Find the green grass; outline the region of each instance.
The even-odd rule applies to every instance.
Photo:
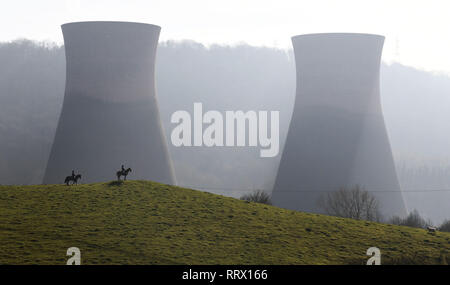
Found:
[[[0,264],[65,264],[67,247],[78,247],[81,251],[82,264],[364,264],[368,258],[365,254],[368,248],[375,246],[381,249],[382,264],[412,263],[431,264],[442,264],[450,260],[450,234],[441,232],[430,234],[424,230],[292,211],[270,206],[248,202],[208,193],[145,181],[128,181],[122,184],[110,183],[91,184],[69,187],[58,185],[28,186],[0,186]]]

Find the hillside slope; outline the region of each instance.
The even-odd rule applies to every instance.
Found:
[[[69,187],[58,185],[26,186],[0,186],[0,264],[65,264],[67,247],[77,247],[81,250],[82,264],[364,264],[368,258],[365,254],[367,249],[374,246],[381,249],[383,264],[402,263],[415,259],[424,264],[440,264],[450,260],[450,233],[429,234],[424,230],[297,212],[192,190],[145,181],[128,181],[122,184],[115,182],[92,184]]]

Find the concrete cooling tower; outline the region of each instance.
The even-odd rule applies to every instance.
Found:
[[[364,34],[311,34],[292,37],[296,63],[297,75],[296,79],[297,85],[295,103],[286,141],[273,191],[273,201],[275,205],[285,208],[317,213],[324,212],[318,205],[319,198],[326,193],[340,188],[353,186],[357,184],[374,194],[380,203],[380,211],[386,218],[394,215],[405,216],[406,210],[396,173],[394,163],[382,113],[379,88],[379,75],[381,56],[384,40],[383,36]]]
[[[159,26],[147,24],[119,22],[79,22],[62,25],[65,46],[66,62],[66,82],[64,102],[44,179],[44,184],[62,183],[73,169],[82,174],[82,182],[90,182],[107,181],[116,179],[115,173],[120,169],[122,164],[133,169],[128,179],[147,179],[169,184],[176,184],[167,145],[161,124],[155,89],[155,58],[160,30]]]

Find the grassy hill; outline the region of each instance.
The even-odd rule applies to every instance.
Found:
[[[450,234],[440,232],[429,234],[425,230],[297,212],[202,192],[145,181],[128,181],[122,184],[116,182],[92,184],[69,187],[58,185],[28,186],[0,186],[0,264],[65,264],[67,247],[77,247],[81,249],[82,264],[364,264],[368,258],[365,254],[368,248],[375,246],[381,250],[383,264],[419,262],[425,264],[441,264],[450,261]]]

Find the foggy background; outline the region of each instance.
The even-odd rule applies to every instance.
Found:
[[[295,93],[295,65],[292,51],[266,47],[255,47],[244,44],[234,46],[212,45],[208,47],[192,41],[160,42],[157,54],[156,71],[157,93],[163,124],[175,170],[178,184],[228,196],[238,197],[254,189],[271,190],[274,181],[292,110]],[[423,71],[395,63],[388,65],[383,63],[381,73],[381,96],[383,111],[400,181],[409,210],[415,209],[438,225],[444,218],[450,218],[450,77]],[[26,40],[0,44],[0,184],[41,184],[63,100],[65,77],[64,48],[52,43],[36,43]],[[175,125],[169,123],[171,114],[179,109],[193,113],[193,102],[202,102],[204,112],[211,110],[275,110],[280,111],[280,154],[274,158],[259,158],[259,147],[226,148],[222,147],[173,147],[170,142],[170,133]]]

